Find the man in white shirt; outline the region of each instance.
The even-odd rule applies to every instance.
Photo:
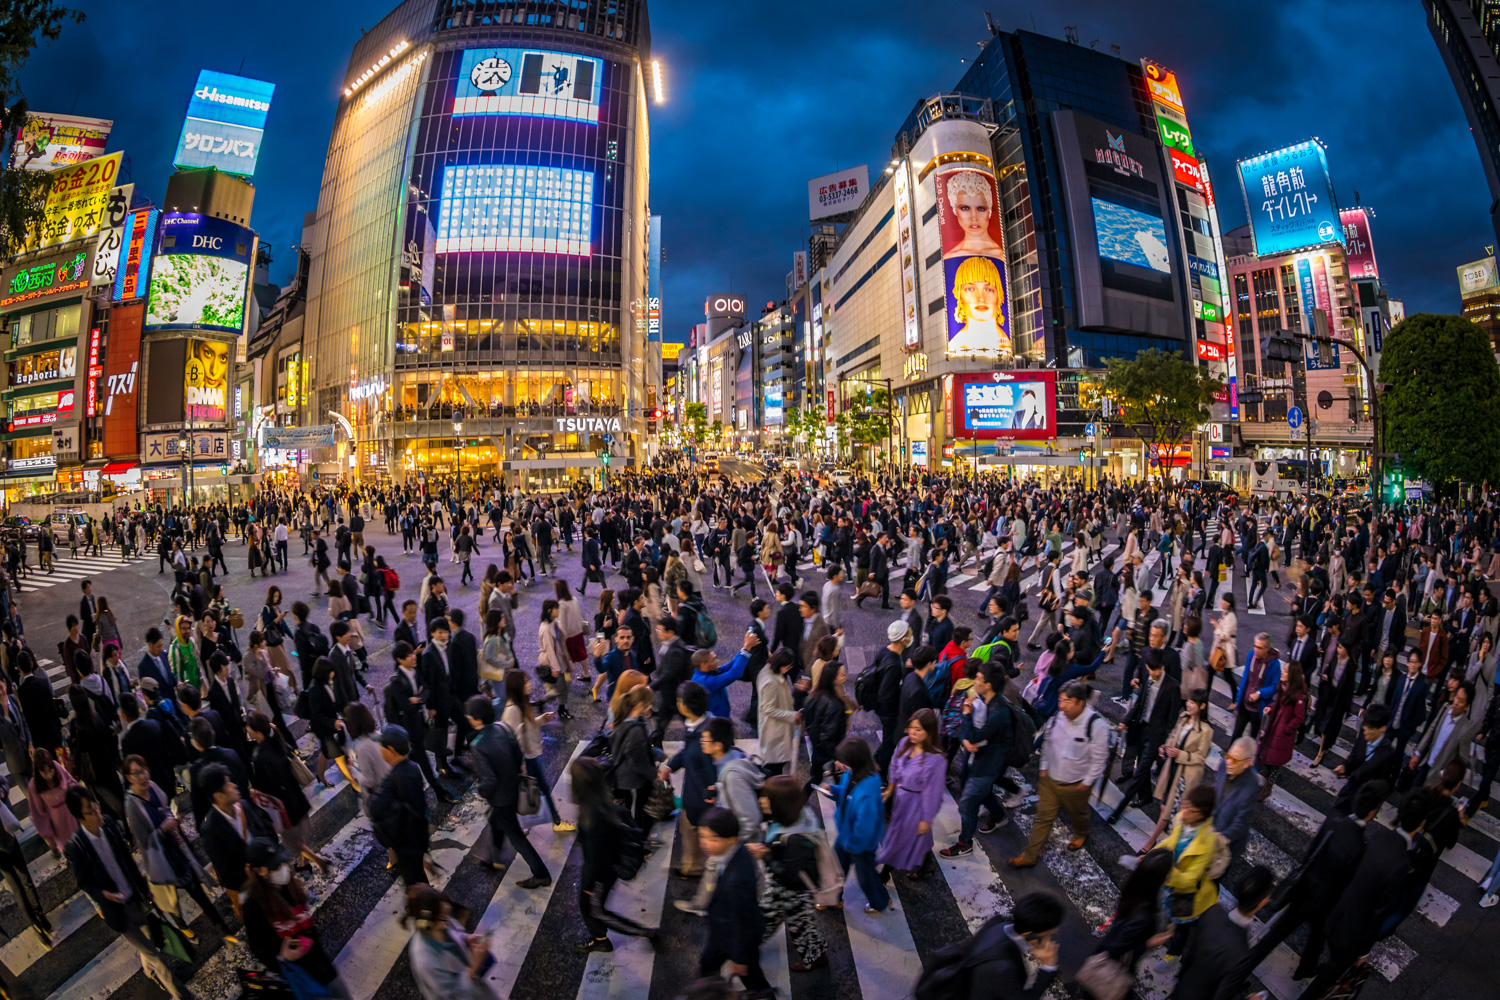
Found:
[[[282,572],[286,572],[288,565],[288,547],[289,533],[286,520],[283,516],[278,522],[274,530],[274,537],[276,553],[276,557],[281,563]]]
[[[841,587],[843,576],[842,566],[834,565],[829,568],[827,581],[822,588],[822,614],[830,629],[838,635],[842,632],[841,616],[844,605],[844,597]]]
[[[1089,794],[1105,770],[1108,753],[1109,724],[1088,705],[1089,689],[1083,682],[1073,681],[1064,686],[1059,696],[1058,711],[1045,726],[1041,758],[1038,805],[1030,841],[1022,854],[1008,860],[1011,867],[1022,868],[1034,866],[1040,857],[1060,810],[1067,809],[1074,834],[1067,848],[1073,852],[1084,847],[1090,828]]]

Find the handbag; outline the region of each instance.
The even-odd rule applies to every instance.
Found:
[[[882,590],[880,584],[872,580],[868,579],[858,587],[857,596],[869,598],[872,597],[880,597]]]
[[[306,788],[314,782],[314,775],[298,754],[294,752],[288,755],[292,773],[299,786]]]
[[[245,624],[245,620],[242,611],[237,608],[230,611],[229,618],[229,624],[232,629],[238,630],[243,628]]]
[[[275,834],[279,837],[286,830],[292,826],[288,813],[282,801],[278,798],[262,791],[252,788],[251,795],[252,801],[269,815]]]
[[[1222,647],[1215,647],[1210,653],[1208,661],[1208,667],[1215,672],[1221,672],[1227,667],[1227,656]]]
[[[315,1000],[332,997],[332,993],[323,984],[318,982],[309,972],[296,963],[283,960],[280,964],[281,974],[292,993],[299,1000]]]
[[[521,756],[519,742],[509,724],[501,722],[500,727],[508,733],[515,744],[517,756],[522,762],[518,774],[516,812],[518,816],[535,816],[540,810],[543,798],[540,785],[536,778],[525,770],[524,757]]]
[[[162,927],[163,944],[159,947],[165,954],[185,964],[192,964],[194,954],[191,946],[178,928],[169,922],[164,921]]]
[[[1097,952],[1090,956],[1076,974],[1076,982],[1082,986],[1097,1000],[1121,1000],[1128,992],[1133,982],[1133,977],[1123,965],[1103,952]]]
[[[663,821],[672,815],[676,808],[676,799],[671,785],[666,782],[658,780],[653,787],[651,794],[644,808],[646,814],[656,821]]]

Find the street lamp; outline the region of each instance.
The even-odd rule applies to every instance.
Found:
[[[455,456],[455,474],[461,478],[461,438],[463,427],[462,421],[454,421],[453,424]]]
[[[973,433],[974,475],[975,482],[977,486],[979,473],[978,469],[979,455],[977,441],[977,434],[980,411],[977,407],[969,410],[969,416]]]
[[[191,439],[185,434],[179,437],[178,442],[179,454],[183,460],[183,468],[181,476],[181,488],[184,501],[183,506],[187,507],[190,453]]]

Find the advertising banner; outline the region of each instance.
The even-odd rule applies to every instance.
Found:
[[[1142,59],[1144,75],[1148,89],[1154,102],[1180,114],[1186,113],[1175,77],[1175,73],[1149,59]]]
[[[1052,439],[1056,437],[1056,399],[1055,370],[1025,370],[957,374],[953,376],[952,411],[955,437],[959,439],[978,437],[982,439],[1005,438],[1032,440]]]
[[[53,181],[44,205],[44,220],[39,230],[29,233],[24,249],[50,245],[96,234],[103,225],[107,205],[120,169],[123,153],[116,152],[52,171]]]
[[[651,216],[649,222],[647,271],[647,341],[658,342],[662,340],[661,314],[661,300],[662,262],[661,253],[662,221],[661,216]]]
[[[793,267],[792,272],[794,289],[806,285],[808,280],[808,253],[804,251],[798,251],[793,253]]]
[[[452,113],[454,117],[485,115],[518,115],[562,118],[597,123],[599,119],[599,100],[604,64],[602,59],[570,53],[512,48],[488,48],[466,50],[461,60]]]
[[[115,301],[126,301],[144,296],[148,288],[151,261],[160,212],[155,208],[145,208],[130,212],[122,229],[120,259],[116,267],[113,297]]]
[[[205,69],[201,70],[186,113],[186,117],[243,126],[254,129],[263,129],[275,89],[275,84]]]
[[[13,148],[12,168],[49,172],[103,155],[112,126],[112,120],[56,114],[28,114],[26,123]]]
[[[140,358],[142,325],[145,307],[143,303],[136,302],[115,307],[111,312],[109,341],[105,359],[104,446],[106,457],[116,459],[136,454],[138,445],[137,434],[137,389]]]
[[[911,465],[919,467],[928,467],[929,463],[928,442],[925,440],[917,440],[912,442],[911,447]]]
[[[287,450],[297,450],[331,446],[335,444],[336,425],[327,424],[305,427],[265,427],[262,431],[262,439],[263,447]]]
[[[1096,237],[1101,257],[1169,275],[1171,270],[1165,223],[1161,218],[1093,196],[1092,201]]]
[[[1314,140],[1237,162],[1257,255],[1266,256],[1288,252],[1327,243],[1343,243],[1344,235],[1323,145]]]
[[[1489,293],[1500,287],[1500,270],[1495,257],[1491,256],[1460,266],[1457,271],[1461,294],[1464,299]]]
[[[184,369],[184,381],[189,419],[196,422],[217,423],[226,420],[227,382],[230,344],[195,339],[188,342],[186,361]]]
[[[1196,154],[1189,129],[1185,124],[1180,123],[1158,111],[1157,118],[1159,133],[1164,145],[1180,152],[1188,157],[1196,159]]]
[[[903,344],[906,350],[911,351],[921,348],[921,332],[917,315],[918,295],[916,280],[914,231],[912,212],[910,167],[908,161],[903,159],[896,167],[892,183],[902,299]]]
[[[939,171],[935,176],[936,197],[948,312],[947,356],[993,355],[1002,360],[1014,357],[1005,280],[1005,255],[996,182],[990,173],[970,163]]]
[[[0,309],[27,304],[69,292],[79,292],[88,287],[89,252],[80,251],[40,262],[7,267],[0,274]]]
[[[182,464],[187,457],[179,450],[179,432],[166,432],[162,433],[149,433],[145,435],[141,457],[142,463],[147,465]],[[228,462],[231,456],[228,431],[208,432],[199,431],[190,436],[191,460],[195,462]]]
[[[1173,169],[1174,179],[1179,183],[1198,191],[1203,192],[1199,161],[1193,156],[1180,152],[1176,149],[1168,148],[1167,152]]]
[[[764,421],[766,426],[774,426],[781,425],[784,421],[784,390],[779,387],[766,389],[764,399]]]
[[[70,388],[57,392],[55,405],[49,401],[46,409],[28,411],[19,413],[8,421],[7,430],[12,431],[28,428],[53,424],[72,415],[75,405],[76,395],[74,390]],[[27,402],[36,402],[33,397]]]
[[[228,221],[198,214],[173,212],[160,216],[156,253],[152,265],[144,329],[208,329],[239,334],[244,325],[247,292],[255,235],[249,230]]]
[[[1340,218],[1344,231],[1349,275],[1351,279],[1379,276],[1371,235],[1368,210],[1363,207],[1340,210]]]
[[[51,429],[52,456],[59,461],[77,461],[80,456],[80,426],[75,420],[65,423],[55,424]]]
[[[254,175],[264,134],[262,130],[228,123],[189,118],[185,120],[174,157],[174,165],[181,167],[215,167],[225,172],[248,177]]]
[[[53,350],[24,355],[11,363],[9,380],[12,387],[28,385],[53,380],[75,378],[77,366],[77,346],[70,345]]]
[[[90,272],[89,286],[113,286],[123,240],[123,228],[129,213],[129,206],[133,193],[133,183],[114,188],[106,207],[105,229],[101,230],[95,246]]]
[[[532,251],[589,257],[591,251],[594,181],[594,172],[542,166],[502,165],[477,165],[444,167],[435,248],[438,253],[469,251]]]
[[[814,178],[808,182],[809,220],[814,221],[857,209],[869,192],[868,167],[864,164]]]

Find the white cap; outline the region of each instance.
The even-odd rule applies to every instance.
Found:
[[[901,620],[891,622],[887,629],[888,641],[893,643],[906,637],[911,631],[909,624]]]

